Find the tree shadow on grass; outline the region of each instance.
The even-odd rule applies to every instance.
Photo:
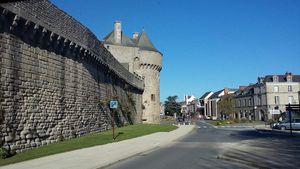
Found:
[[[123,134],[125,133],[123,132],[118,132],[116,136],[114,137],[114,141],[115,140]]]

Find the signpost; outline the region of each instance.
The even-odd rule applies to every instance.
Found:
[[[112,117],[113,115],[112,119],[112,123],[113,135],[113,140],[115,140],[115,128],[114,130],[115,126],[114,128],[115,124],[115,109],[119,108],[118,107],[118,101],[114,100],[111,100],[110,103],[110,109],[112,109],[112,115],[113,113]]]
[[[290,127],[290,135],[292,135],[292,117],[293,119],[292,115],[292,112],[296,113],[294,112],[300,112],[300,105],[298,104],[288,104],[287,106],[286,104],[286,109],[288,113],[289,117]]]

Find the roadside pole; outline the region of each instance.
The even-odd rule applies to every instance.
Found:
[[[117,109],[118,105],[118,101],[114,100],[111,100],[110,103],[110,108],[112,111],[112,128],[113,134],[112,132],[113,136],[113,140],[115,140],[115,110]]]
[[[113,140],[115,140],[115,109],[112,109],[113,118],[112,121],[113,137]]]
[[[291,106],[289,103],[288,110],[289,116],[290,130],[290,135],[292,135],[292,121],[291,110]]]

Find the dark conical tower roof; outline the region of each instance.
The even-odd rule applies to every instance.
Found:
[[[154,46],[150,40],[148,36],[144,30],[143,30],[140,35],[137,43],[137,46],[141,49],[153,51],[159,52]]]

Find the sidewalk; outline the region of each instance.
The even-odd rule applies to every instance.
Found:
[[[194,129],[195,125],[180,125],[176,130],[169,132],[161,132],[132,139],[122,141],[114,143],[82,149],[53,155],[32,160],[18,163],[1,167],[0,169],[71,169],[95,169],[103,167],[138,154],[146,151],[166,145],[190,132]]]

